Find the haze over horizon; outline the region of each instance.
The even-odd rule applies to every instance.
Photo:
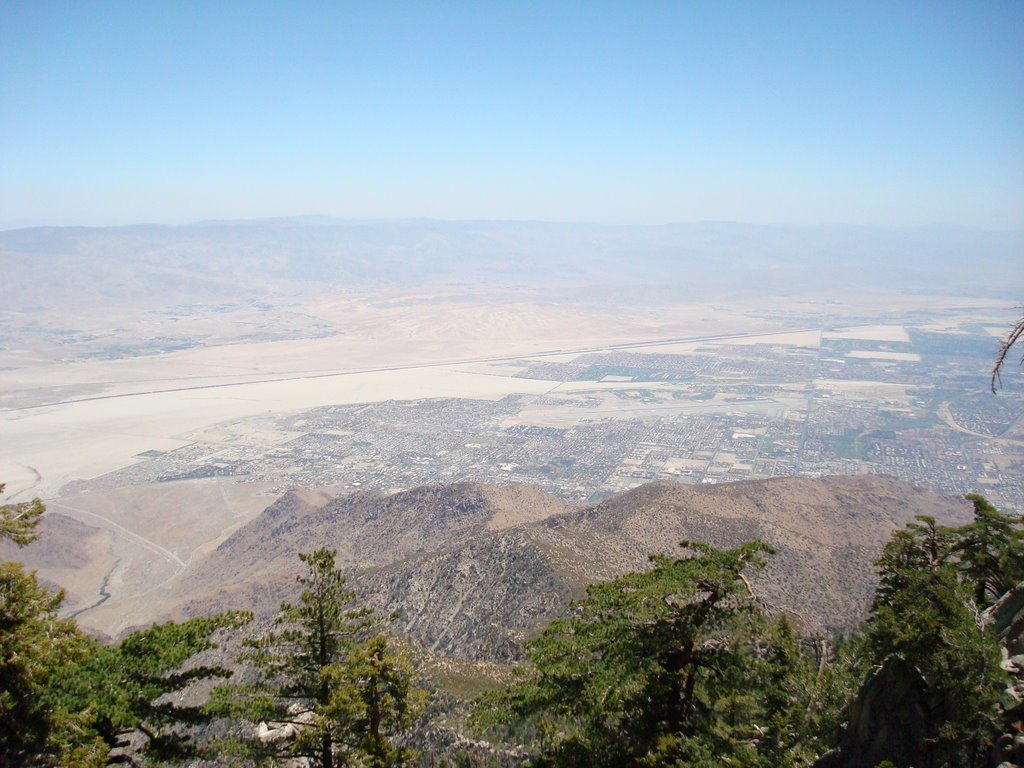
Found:
[[[995,230],[1024,230],[1024,97],[1024,4],[846,3],[799,7],[780,3],[678,4],[519,4],[245,5],[5,4],[0,10],[0,229],[37,225],[168,224],[315,214],[348,219],[526,220],[642,224],[695,221],[735,221],[806,226],[841,224],[893,227],[948,225]]]
[[[618,222],[577,219],[511,218],[492,217],[466,218],[415,216],[389,217],[349,217],[318,213],[299,213],[288,215],[271,215],[250,217],[185,219],[172,221],[142,220],[128,222],[100,221],[89,223],[22,220],[14,222],[0,222],[0,232],[55,229],[111,231],[144,228],[186,229],[225,225],[325,224],[336,225],[404,225],[413,224],[468,225],[490,224],[507,225],[585,227],[616,229],[652,230],[660,228],[717,226],[771,230],[808,231],[875,231],[881,233],[934,233],[946,231],[962,231],[966,233],[1018,235],[1024,233],[1024,222],[1018,227],[997,227],[941,222],[910,224],[865,224],[846,222],[795,224],[718,219],[672,220],[653,222]]]

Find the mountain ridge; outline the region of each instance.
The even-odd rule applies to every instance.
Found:
[[[585,287],[645,284],[649,289],[688,286],[701,295],[761,295],[769,286],[785,292],[823,289],[828,296],[857,287],[876,291],[904,285],[912,294],[951,290],[1002,293],[1009,266],[1024,241],[1024,232],[958,229],[855,227],[799,227],[720,222],[675,223],[659,225],[603,225],[571,222],[388,220],[359,221],[285,218],[169,225],[139,225],[120,227],[43,227],[0,230],[0,274],[9,290],[12,310],[34,312],[41,306],[94,307],[115,302],[128,305],[142,297],[147,308],[237,301],[240,294],[257,302],[332,288],[437,286],[469,282],[491,286],[515,286],[573,294]],[[732,279],[736,263],[742,264],[743,280]],[[726,258],[735,263],[732,271],[720,269]],[[1012,284],[1004,288],[1011,299]]]
[[[765,540],[779,552],[751,581],[769,604],[794,616],[805,630],[816,633],[850,630],[864,618],[875,585],[873,561],[892,532],[921,514],[931,514],[943,522],[960,523],[970,519],[969,506],[881,475],[816,479],[784,478],[702,486],[658,482],[640,486],[592,505],[573,507],[526,486],[487,486],[477,483],[425,486],[387,496],[358,492],[316,505],[292,490],[226,541],[188,578],[189,597],[176,609],[186,616],[245,605],[266,616],[293,593],[298,553],[322,546],[335,549],[363,601],[379,610],[401,614],[393,627],[433,652],[475,660],[506,661],[520,657],[522,641],[548,621],[564,613],[571,599],[582,596],[588,584],[647,567],[649,554],[679,555],[679,541],[689,538],[725,548],[753,539]],[[493,523],[504,511],[530,509],[499,526]]]
[[[330,496],[322,491],[289,490],[260,515],[239,529],[218,547],[188,579],[185,586],[192,590],[211,582],[224,583],[233,579],[295,572],[295,553],[327,546],[336,549],[338,566],[351,568],[380,566],[443,546],[453,536],[475,535],[567,509],[567,503],[527,486],[504,486],[499,493],[495,486],[466,482],[447,485],[426,485],[389,495],[359,491],[343,496]],[[348,526],[349,536],[340,536],[340,526]]]

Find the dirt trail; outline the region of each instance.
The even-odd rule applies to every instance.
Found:
[[[46,502],[47,508],[55,511],[60,510],[66,513],[70,512],[69,517],[86,516],[89,520],[84,522],[100,521],[104,525],[122,534],[151,552],[171,562],[179,569],[179,573],[186,568],[186,563],[179,558],[175,553],[121,525],[91,511],[68,505],[59,501],[49,500]]]

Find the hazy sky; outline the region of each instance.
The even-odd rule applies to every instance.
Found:
[[[0,4],[0,225],[159,222],[317,213],[346,217],[518,218],[649,223],[711,219],[803,224],[844,223],[896,225],[947,224],[1024,229],[1024,2],[719,2],[364,2],[4,2]]]

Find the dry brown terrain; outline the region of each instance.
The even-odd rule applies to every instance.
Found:
[[[67,608],[90,630],[112,635],[159,617],[165,601],[176,592],[179,578],[243,523],[264,509],[273,500],[259,484],[234,484],[217,478],[118,489],[112,492],[75,495],[49,501],[38,541],[21,550],[0,542],[0,558],[24,560],[48,582],[66,589]]]
[[[925,513],[948,523],[963,523],[971,517],[964,501],[946,499],[890,478],[862,476],[816,480],[784,479],[705,486],[653,483],[617,495],[597,505],[575,510],[529,489],[463,484],[425,487],[387,497],[359,493],[330,500],[321,495],[289,493],[227,540],[185,580],[178,609],[189,615],[243,605],[267,616],[294,588],[298,552],[324,545],[338,549],[340,562],[350,566],[361,595],[376,607],[402,613],[397,628],[435,653],[502,661],[516,656],[520,640],[563,611],[588,583],[647,567],[649,553],[677,554],[679,540],[690,539],[727,547],[760,538],[778,549],[765,570],[752,577],[758,591],[775,609],[788,611],[809,633],[851,628],[864,617],[874,586],[873,561],[893,531]],[[509,513],[525,522],[495,531],[493,522]]]
[[[269,483],[242,485],[224,479],[174,482],[77,494],[72,485],[142,461],[142,454],[196,444],[250,445],[262,451],[297,434],[275,431],[270,416],[322,405],[451,396],[496,399],[514,392],[545,395],[519,413],[514,423],[565,427],[585,418],[628,419],[666,414],[739,412],[746,408],[779,415],[802,404],[806,393],[797,386],[769,401],[742,403],[717,395],[705,401],[671,397],[686,384],[647,383],[651,402],[618,396],[635,385],[624,381],[570,382],[515,377],[523,366],[509,364],[517,355],[544,354],[537,360],[573,360],[580,352],[618,343],[645,342],[644,351],[686,354],[710,342],[657,343],[657,339],[688,338],[705,333],[763,333],[740,340],[747,344],[815,345],[822,331],[773,332],[779,321],[764,318],[781,307],[778,301],[736,310],[714,304],[683,307],[651,305],[642,311],[559,305],[522,298],[468,301],[452,295],[405,293],[373,298],[348,296],[319,302],[312,317],[349,318],[353,332],[321,338],[239,342],[115,360],[70,357],[65,360],[15,354],[7,357],[0,397],[7,407],[0,410],[0,477],[9,483],[7,501],[43,496],[53,515],[42,544],[10,556],[26,560],[51,582],[67,588],[69,606],[86,626],[110,634],[157,618],[194,563],[267,505]],[[907,403],[915,393],[899,383],[816,379],[815,385],[840,397]],[[907,338],[902,325],[873,324],[828,331],[830,337],[882,342]],[[1005,312],[1002,303],[949,300],[949,316],[962,321]],[[585,411],[567,406],[586,396],[594,407]],[[907,296],[904,312],[920,306],[923,300]],[[497,516],[487,524],[494,529],[511,523]],[[1014,459],[995,455],[994,461],[1010,467]]]
[[[652,396],[642,402],[615,371],[597,381],[518,377],[520,361],[567,361],[617,345],[642,344],[651,353],[688,354],[707,345],[702,339],[729,334],[764,334],[713,343],[819,347],[825,337],[855,342],[850,358],[908,362],[905,354],[871,347],[906,341],[909,326],[955,329],[969,323],[996,330],[1016,316],[1012,300],[941,295],[946,281],[930,268],[940,256],[951,270],[961,265],[959,235],[928,236],[918,245],[884,232],[851,234],[709,224],[627,229],[518,223],[369,223],[277,221],[162,228],[24,230],[0,235],[0,275],[8,292],[0,340],[0,480],[7,483],[7,502],[42,496],[51,512],[40,544],[5,556],[21,558],[68,591],[68,604],[88,627],[111,634],[155,618],[204,556],[267,506],[270,472],[249,486],[218,479],[157,482],[122,487],[110,481],[83,495],[82,486],[143,465],[154,454],[205,445],[269,451],[297,436],[273,426],[273,418],[321,406],[452,397],[498,400],[515,392],[533,397],[515,423],[570,428],[584,419],[619,420],[756,411],[783,419],[806,401],[802,386],[783,385],[771,401],[743,402],[718,394],[695,400],[685,382],[645,384]],[[816,380],[841,398],[907,401],[915,392],[891,381]],[[1015,244],[991,236],[957,287],[985,284],[983,266],[998,273]],[[482,525],[496,535],[519,521],[520,513],[504,509]],[[861,238],[850,261],[821,259],[821,253],[839,253],[850,238]],[[928,269],[923,274],[891,253],[928,254]],[[914,276],[915,295],[880,273]],[[740,253],[747,268],[735,276],[720,266]],[[693,458],[666,456],[665,466],[686,470]],[[992,465],[1008,468],[1016,459],[995,451]],[[627,476],[614,490],[641,482]]]
[[[557,305],[545,301],[507,300],[480,296],[471,301],[398,294],[391,300],[346,299],[310,311],[329,312],[346,329],[328,337],[210,344],[186,350],[111,360],[87,358],[46,359],[33,350],[10,350],[5,359],[0,394],[0,426],[6,438],[0,446],[0,477],[5,478],[9,498],[56,497],[67,482],[100,475],[131,463],[140,452],[171,449],[187,444],[189,433],[232,418],[297,410],[329,404],[449,396],[496,398],[514,392],[543,392],[554,384],[503,376],[483,361],[529,355],[544,351],[592,349],[609,344],[724,333],[770,331],[777,323],[700,305],[645,307],[644,311]],[[122,332],[130,339],[140,329],[126,328]]]

